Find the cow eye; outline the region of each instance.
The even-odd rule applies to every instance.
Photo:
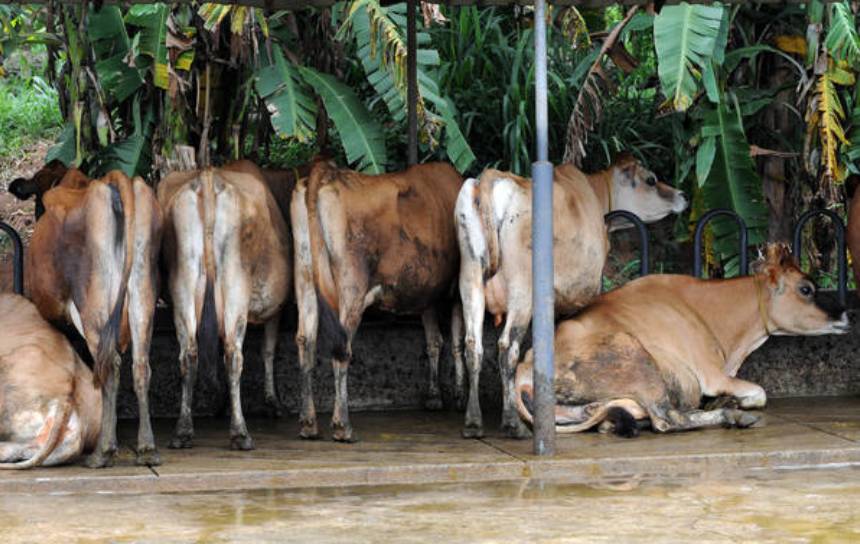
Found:
[[[799,289],[800,293],[805,297],[807,297],[811,296],[813,292],[813,288],[811,286],[807,285],[802,285]]]
[[[651,186],[652,187],[656,186],[657,181],[656,177],[652,175],[653,176],[649,176],[646,180],[647,185]]]

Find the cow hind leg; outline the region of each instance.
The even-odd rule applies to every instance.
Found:
[[[527,330],[529,317],[526,311],[512,311],[509,315],[502,334],[498,342],[499,354],[499,367],[502,386],[503,400],[502,431],[507,437],[520,439],[528,436],[528,430],[520,419],[517,413],[517,405],[515,381],[516,368],[518,363],[521,344]]]
[[[101,385],[102,397],[102,419],[101,432],[95,449],[85,461],[86,466],[90,468],[105,468],[113,465],[117,449],[116,432],[116,401],[119,384],[119,375],[121,364],[121,356],[115,352],[110,360],[104,363],[103,381]]]
[[[463,309],[461,304],[457,303],[452,310],[451,321],[451,347],[454,364],[455,373],[454,394],[454,399],[457,410],[465,410],[465,391],[464,353],[463,336],[464,326]]]
[[[162,464],[156,448],[151,423],[148,399],[150,386],[151,372],[149,353],[152,331],[152,323],[155,304],[153,286],[150,297],[142,296],[149,299],[144,303],[134,289],[130,290],[129,318],[131,327],[132,341],[133,374],[134,388],[138,402],[139,410],[139,424],[136,463],[142,466],[156,466]]]
[[[182,389],[181,397],[180,412],[172,439],[167,446],[172,449],[192,448],[194,430],[192,413],[194,388],[197,380],[198,358],[196,335],[196,323],[193,303],[189,306],[184,306],[174,298],[174,319],[180,350],[179,358]]]
[[[283,413],[282,407],[277,394],[277,389],[275,384],[274,361],[276,352],[277,338],[281,314],[278,312],[265,323],[264,345],[262,351],[262,357],[264,362],[265,374],[265,402],[270,415],[274,417],[280,418]]]
[[[231,439],[231,448],[238,450],[252,450],[256,447],[248,432],[241,405],[241,376],[243,368],[243,358],[242,347],[245,331],[245,320],[239,320],[233,328],[233,332],[225,338],[225,351],[224,360],[227,370],[230,395],[231,417],[230,429]]]
[[[484,433],[481,408],[479,398],[479,380],[483,359],[483,321],[485,309],[484,289],[480,264],[477,259],[462,258],[459,282],[459,288],[462,300],[463,318],[465,326],[465,360],[469,378],[469,388],[466,403],[465,421],[462,436],[466,438],[482,438]]]
[[[357,297],[354,301],[347,298],[345,289],[341,294],[342,301],[340,321],[347,338],[346,354],[334,354],[332,362],[335,384],[335,398],[331,424],[333,440],[340,442],[351,443],[358,441],[349,419],[348,402],[348,370],[352,355],[352,341],[361,319],[364,309],[372,304],[373,300],[367,296]],[[368,296],[379,291],[375,289],[368,292]]]
[[[439,361],[443,340],[439,327],[437,314],[435,308],[431,308],[424,311],[422,315],[422,322],[425,334],[427,355],[430,370],[428,391],[425,401],[425,408],[428,410],[441,410],[443,406],[439,385]]]

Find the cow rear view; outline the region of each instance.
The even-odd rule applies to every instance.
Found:
[[[148,394],[150,376],[149,353],[157,287],[156,259],[161,229],[161,213],[151,188],[140,178],[130,179],[119,171],[111,172],[101,179],[91,180],[79,171],[71,168],[58,185],[44,194],[45,213],[36,224],[27,257],[26,276],[31,298],[43,316],[50,321],[72,323],[84,339],[95,362],[96,378],[102,389],[103,403],[101,431],[98,446],[86,462],[94,468],[112,465],[116,448],[116,400],[119,383],[120,355],[131,342],[134,382],[140,416],[137,455],[138,464],[154,465],[160,462],[155,446],[149,417]]]
[[[254,447],[242,414],[240,384],[243,362],[242,348],[248,322],[266,324],[263,357],[268,368],[272,365],[281,308],[289,296],[291,275],[290,244],[286,225],[275,201],[257,171],[232,171],[228,169],[206,169],[171,174],[159,184],[158,198],[165,211],[165,234],[164,253],[169,271],[169,285],[177,337],[180,347],[180,365],[182,376],[182,404],[175,434],[170,446],[176,448],[191,447],[193,435],[192,402],[199,357],[206,366],[215,362],[219,337],[223,344],[225,364],[229,383],[231,410],[231,446],[236,449],[248,450]]]

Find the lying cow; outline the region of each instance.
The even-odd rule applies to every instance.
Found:
[[[740,408],[764,408],[767,394],[759,385],[734,377],[747,356],[773,335],[805,335],[844,334],[850,329],[845,311],[831,298],[816,292],[815,284],[798,269],[786,245],[768,245],[765,258],[756,264],[754,275],[724,280],[702,280],[687,276],[649,275],[601,296],[577,316],[557,325],[555,343],[556,430],[561,433],[580,432],[599,425],[628,437],[638,434],[637,420],[649,419],[652,428],[659,432],[678,431],[713,425],[746,427],[758,421],[755,415],[731,408],[699,411],[702,397],[734,397]],[[533,354],[531,350],[516,371],[517,410],[522,419],[531,424]]]
[[[182,399],[180,415],[170,448],[191,448],[193,436],[192,400],[199,355],[207,365],[214,364],[219,336],[224,345],[224,362],[228,374],[231,408],[231,445],[234,449],[249,450],[255,448],[242,413],[240,383],[243,364],[242,347],[248,322],[266,324],[263,350],[267,379],[267,397],[270,403],[276,403],[272,370],[281,308],[290,296],[291,262],[290,237],[282,213],[267,186],[263,174],[252,162],[240,161],[225,167],[169,174],[158,186],[158,199],[165,213],[164,255],[169,269],[169,286],[180,353],[182,380]]]
[[[69,169],[59,184],[45,193],[43,198],[45,213],[36,223],[27,254],[25,272],[30,295],[41,315],[50,321],[72,323],[85,340],[95,362],[96,379],[102,388],[103,404],[101,432],[97,448],[87,460],[88,467],[103,467],[112,464],[116,448],[116,399],[119,383],[120,355],[131,341],[134,385],[138,401],[140,422],[136,463],[151,465],[160,463],[153,437],[148,410],[148,393],[150,376],[149,353],[157,289],[157,252],[160,241],[161,213],[151,188],[140,178],[130,179],[119,171],[112,171],[102,179],[91,180],[76,169]]]
[[[510,437],[522,437],[527,433],[516,414],[513,381],[521,343],[532,319],[531,234],[531,181],[506,172],[486,170],[479,179],[466,179],[457,201],[455,216],[461,256],[459,285],[466,330],[466,360],[470,376],[468,400],[463,437],[483,437],[478,384],[483,354],[482,332],[485,309],[495,317],[496,326],[506,319],[498,344],[500,373],[503,387],[503,431]],[[624,157],[606,170],[587,176],[569,163],[555,168],[553,206],[555,293],[556,314],[567,314],[581,308],[599,293],[602,273],[609,246],[604,215],[611,210],[628,210],[647,222],[654,222],[673,212],[680,213],[688,204],[682,192],[658,181],[655,175],[630,157]],[[463,363],[455,357],[456,385],[458,392],[463,389]]]
[[[92,372],[79,358],[66,338],[43,319],[34,305],[22,296],[0,293],[0,428],[0,469],[19,469],[62,464],[73,460],[96,446],[101,427],[102,398],[94,383]]]
[[[351,354],[351,343],[364,311],[372,305],[399,314],[421,315],[425,331],[431,376],[428,404],[433,408],[441,405],[438,387],[438,361],[442,343],[434,305],[449,293],[456,277],[458,254],[453,218],[454,204],[463,179],[449,164],[435,163],[413,166],[402,172],[372,176],[338,168],[326,162],[317,162],[307,179],[299,181],[294,192],[291,208],[292,227],[295,243],[295,280],[299,317],[297,340],[302,377],[301,437],[314,438],[319,436],[314,405],[312,371],[315,365],[318,326],[323,357],[331,354],[335,380],[335,398],[332,422],[333,440],[348,442],[355,439],[348,415],[347,375]]]

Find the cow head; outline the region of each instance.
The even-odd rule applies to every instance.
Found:
[[[55,160],[48,163],[44,166],[29,179],[23,178],[18,178],[12,181],[8,187],[8,191],[20,200],[25,200],[34,195],[40,196],[51,188],[59,183],[66,173],[67,169],[65,165],[59,161]]]
[[[635,214],[646,223],[655,222],[665,217],[671,213],[679,213],[685,210],[688,204],[688,200],[683,192],[669,185],[658,180],[655,174],[643,166],[631,155],[625,154],[618,158],[611,168],[612,198],[611,206],[613,210],[626,210]]]
[[[754,264],[754,271],[760,284],[759,289],[768,289],[770,297],[765,304],[765,298],[761,299],[770,324],[776,326],[770,333],[776,335],[806,335],[843,334],[849,331],[850,325],[845,309],[829,294],[819,293],[813,281],[799,269],[795,260],[786,244],[768,244],[762,258]]]

